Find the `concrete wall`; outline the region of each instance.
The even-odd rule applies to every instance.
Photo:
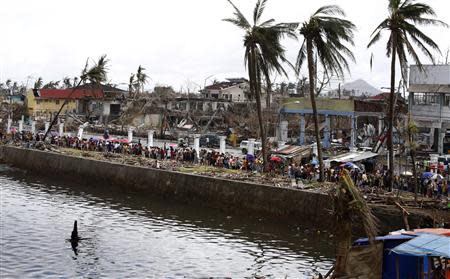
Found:
[[[318,98],[316,101],[316,105],[318,110],[323,110],[343,112],[355,112],[355,105],[353,100],[343,100],[324,98]],[[311,110],[312,108],[311,102],[309,98],[302,97],[298,98],[288,98],[284,99],[282,105],[284,109],[299,110]]]
[[[186,202],[201,203],[212,207],[235,211],[244,209],[281,216],[291,216],[300,221],[305,221],[315,225],[320,220],[324,226],[329,225],[329,216],[327,211],[330,207],[330,200],[327,195],[311,193],[303,191],[255,184],[181,173],[113,163],[34,150],[25,149],[9,146],[0,146],[0,156],[1,160],[12,165],[46,175],[55,175],[68,176],[81,179],[93,186],[97,183],[105,183],[115,187],[132,190],[138,190],[179,200]]]
[[[0,161],[47,176],[67,177],[78,182],[94,187],[98,185],[106,185],[126,191],[140,191],[144,193],[153,194],[187,203],[196,203],[233,212],[245,214],[249,211],[257,212],[273,216],[278,216],[295,224],[306,224],[310,226],[325,228],[332,232],[332,220],[329,213],[331,205],[331,198],[326,194],[314,193],[298,190],[256,184],[162,170],[153,169],[96,160],[10,146],[0,145]],[[390,209],[386,207],[378,207],[373,209],[375,214],[380,220],[381,230],[385,232],[402,228],[403,224],[400,212],[396,209]],[[414,227],[423,220],[424,215],[410,214],[410,226]],[[358,227],[360,223],[356,220],[354,224]]]
[[[450,84],[450,65],[423,65],[425,71],[421,71],[417,65],[410,65],[410,73],[409,84],[414,85],[418,84],[421,85],[425,84],[432,85],[446,84]]]

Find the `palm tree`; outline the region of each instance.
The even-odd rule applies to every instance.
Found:
[[[245,52],[244,59],[248,72],[249,77],[250,93],[256,100],[256,104],[262,148],[263,168],[266,171],[267,161],[266,136],[264,123],[261,106],[261,90],[262,76],[266,80],[266,84],[270,85],[270,73],[275,71],[281,74],[287,74],[280,63],[287,62],[285,55],[285,50],[280,41],[285,35],[296,39],[295,30],[299,24],[293,23],[283,23],[275,24],[275,20],[271,19],[261,22],[261,18],[267,2],[267,0],[258,0],[254,9],[253,18],[253,25],[249,22],[238,8],[229,0],[228,1],[234,9],[234,17],[223,20],[233,24],[245,32],[244,41]]]
[[[72,85],[70,77],[65,77],[64,76],[63,81],[64,88],[68,88],[72,87]]]
[[[74,88],[78,83],[79,78],[78,77],[74,77],[73,80],[73,84],[72,82],[73,86]]]
[[[129,84],[128,86],[129,90],[129,94],[132,95],[133,95],[133,99],[134,99],[134,95],[133,94],[136,82],[135,79],[135,74],[132,73],[129,79]]]
[[[444,22],[434,19],[425,16],[436,16],[435,12],[429,5],[421,3],[417,3],[413,0],[389,0],[388,10],[390,14],[376,28],[371,35],[371,39],[367,47],[370,47],[381,39],[382,31],[388,31],[389,38],[386,45],[387,57],[391,57],[391,81],[389,103],[389,109],[387,117],[388,121],[388,127],[387,142],[389,154],[389,187],[392,188],[393,184],[394,153],[393,146],[394,100],[395,96],[396,58],[398,57],[403,80],[406,80],[408,61],[407,57],[408,53],[419,67],[420,70],[423,70],[422,64],[416,51],[413,45],[414,43],[434,64],[434,57],[429,49],[440,52],[438,45],[417,27],[419,25],[436,25],[447,26]]]
[[[46,84],[41,87],[44,89],[57,89],[59,86],[60,81],[51,81]]]
[[[334,15],[344,17],[345,13],[340,7],[333,5],[320,7],[307,21],[303,23],[299,31],[304,39],[298,54],[296,65],[297,72],[299,72],[306,59],[307,60],[309,75],[309,87],[311,103],[312,107],[315,132],[320,170],[320,181],[324,180],[324,169],[320,133],[315,96],[317,73],[316,65],[318,62],[329,75],[334,74],[339,77],[344,76],[344,71],[349,69],[347,57],[354,61],[354,57],[351,51],[345,44],[354,45],[353,40],[353,32],[356,26],[351,22],[339,17],[334,17]]]
[[[371,211],[364,198],[357,188],[354,184],[347,170],[343,170],[340,183],[337,187],[333,197],[333,214],[335,225],[336,239],[336,260],[334,268],[333,278],[351,278],[344,276],[349,276],[345,270],[347,258],[352,241],[352,224],[356,218],[361,222],[364,230],[371,243],[377,234],[378,228],[378,221]]]
[[[139,66],[136,75],[136,82],[137,92],[139,93],[143,93],[144,89],[144,85],[148,82],[148,77],[146,73],[144,72],[146,69],[140,65]]]
[[[107,81],[107,72],[108,70],[107,65],[109,60],[106,57],[106,55],[102,55],[99,59],[92,67],[88,68],[88,62],[86,62],[85,66],[79,78],[78,84],[74,87],[69,95],[65,100],[50,124],[48,129],[43,138],[44,142],[46,138],[53,125],[55,124],[60,114],[64,107],[68,103],[71,96],[75,91],[77,87],[89,81],[92,85],[97,85]]]
[[[416,152],[417,144],[415,140],[417,134],[418,134],[419,130],[415,122],[411,119],[411,115],[409,113],[408,118],[407,132],[408,140],[408,145],[410,153],[410,155],[412,163],[414,192],[414,199],[417,204],[418,187],[419,183],[419,178],[417,174],[416,161]]]
[[[36,81],[34,85],[34,89],[40,89],[43,85],[43,81],[42,77],[39,77]]]

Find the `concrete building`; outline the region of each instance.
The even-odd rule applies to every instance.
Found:
[[[31,116],[38,119],[49,119],[58,112],[64,102],[67,101],[67,103],[63,109],[61,114],[70,113],[76,113],[79,109],[80,101],[90,99],[103,98],[103,92],[99,91],[93,91],[82,89],[77,89],[73,91],[72,89],[43,89],[37,90],[33,89],[28,91],[26,101],[30,117]]]
[[[323,148],[330,148],[333,131],[331,131],[331,123],[338,117],[343,117],[349,119],[351,124],[349,134],[351,147],[355,147],[358,134],[358,118],[363,118],[365,122],[376,127],[378,134],[383,130],[384,120],[384,114],[383,105],[359,100],[344,100],[325,98],[318,98],[316,101],[317,110],[319,117],[324,121],[319,125],[323,136],[322,138]],[[280,117],[279,140],[286,142],[289,128],[285,118],[289,115],[297,115],[300,127],[298,142],[301,145],[306,144],[306,124],[305,117],[312,115],[312,107],[309,98],[287,98],[282,103],[280,111]]]
[[[228,78],[227,81],[217,82],[211,85],[205,87],[201,92],[203,98],[214,101],[215,100],[219,100],[226,101],[232,103],[245,103],[250,101],[249,98],[250,88],[248,80],[244,78]],[[261,104],[262,108],[266,108],[266,94],[267,90],[263,86],[261,94]],[[270,102],[272,102],[272,95],[270,95]],[[252,99],[251,102],[255,102],[255,98]]]
[[[124,95],[126,91],[113,87],[105,85],[94,86],[87,84],[73,89],[48,89],[28,90],[26,101],[30,116],[37,118],[48,119],[57,113],[63,103],[67,100],[67,104],[62,111],[62,114],[68,113],[72,113],[76,115],[96,119],[102,122],[106,122],[120,115],[121,109],[121,104],[124,99]]]
[[[246,102],[249,89],[249,84],[247,80],[243,78],[239,78],[233,79],[230,78],[223,82],[219,82],[205,87],[201,92],[204,98],[209,99],[221,99],[228,100],[234,102]]]
[[[450,65],[424,65],[422,72],[417,65],[410,66],[409,87],[409,110],[418,127],[429,131],[430,145],[434,146],[434,151],[440,154],[449,153],[449,147],[444,148],[447,144],[446,132],[450,129]]]
[[[82,115],[86,115],[88,114],[97,119],[101,122],[106,123],[116,118],[120,115],[122,108],[122,104],[126,97],[128,91],[123,90],[113,86],[107,85],[103,85],[93,86],[88,84],[81,86],[77,88],[91,91],[100,90],[102,93],[103,98],[86,98],[78,101],[77,109],[77,113]]]

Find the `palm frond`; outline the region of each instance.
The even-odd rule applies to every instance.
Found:
[[[372,52],[371,54],[369,63],[370,67],[371,72],[373,68],[373,66],[374,55]]]
[[[43,85],[43,81],[42,77],[39,77],[36,81],[34,85],[34,89],[40,89]],[[8,82],[7,83],[8,85]]]
[[[325,5],[318,9],[313,15],[313,17],[314,17],[320,14],[327,15],[336,15],[345,17],[346,16],[345,13],[339,6],[335,5]]]
[[[396,53],[400,55],[399,59],[402,69],[407,63],[407,52],[419,66],[421,63],[411,42],[417,45],[422,52],[433,62],[434,58],[429,48],[440,53],[440,49],[436,43],[419,29],[418,25],[448,26],[445,22],[435,19],[426,16],[436,17],[436,14],[432,7],[426,4],[416,2],[412,0],[389,0],[389,17],[383,20],[373,32],[368,47],[370,47],[380,39],[382,30],[388,30],[390,34],[386,47],[386,53],[389,58],[392,53],[393,44],[400,43],[404,45],[396,47]]]
[[[298,73],[300,73],[302,67],[306,59],[306,41],[304,38],[303,43],[302,43],[297,56],[295,68]]]
[[[232,6],[233,7],[235,11],[234,12],[235,18],[229,18],[223,20],[229,22],[230,22],[243,29],[247,29],[251,28],[251,25],[242,13],[234,4],[231,0],[227,0]]]
[[[351,21],[338,17],[334,17],[333,15],[345,16],[344,12],[339,6],[332,5],[319,8],[313,16],[308,21],[304,23],[300,29],[300,33],[306,41],[310,40],[314,49],[312,50],[317,56],[324,69],[331,74],[335,74],[338,76],[343,76],[345,70],[349,71],[349,65],[346,59],[355,60],[353,53],[346,45],[354,45],[354,31],[356,27]],[[305,43],[303,43],[301,48],[297,57],[296,69],[299,70],[305,59]]]
[[[258,0],[255,6],[253,14],[253,20],[255,25],[257,25],[261,17],[266,5],[267,1],[268,0]]]
[[[349,217],[352,219],[358,218],[362,222],[363,228],[369,240],[373,241],[378,233],[378,219],[374,216],[359,190],[354,184],[347,170],[344,169],[341,178],[341,182],[336,189],[335,200],[333,208],[335,217],[338,222],[347,222],[350,220],[345,220],[341,217]]]
[[[108,69],[107,65],[109,61],[106,57],[106,55],[102,55],[99,59],[91,68],[87,69],[86,68],[82,71],[85,73],[81,76],[83,80],[88,80],[92,83],[96,84],[100,84],[107,81],[107,73]]]

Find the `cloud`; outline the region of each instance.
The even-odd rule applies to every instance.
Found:
[[[242,31],[221,19],[232,16],[233,11],[226,0],[167,0],[163,1],[149,0],[133,0],[129,1],[109,0],[67,0],[63,1],[41,0],[5,0],[0,11],[0,26],[2,26],[2,42],[0,46],[0,81],[9,78],[26,82],[28,76],[35,78],[42,76],[45,81],[58,80],[65,76],[75,76],[79,74],[87,58],[97,59],[101,54],[107,54],[111,61],[109,77],[113,83],[126,83],[131,72],[135,72],[139,65],[143,65],[151,78],[150,86],[161,84],[169,84],[178,88],[190,80],[203,85],[205,78],[211,75],[232,74],[246,76],[243,60]],[[310,2],[294,0],[270,0],[266,10],[266,18],[274,18],[278,21],[303,21],[319,7],[325,4],[339,4],[348,14],[349,19],[357,25],[358,29],[355,39],[356,45],[354,49],[357,62],[351,66],[351,74],[345,80],[363,78],[377,87],[389,85],[389,62],[385,56],[385,47],[382,42],[369,51],[366,47],[371,32],[386,15],[388,1],[356,1],[352,0],[332,1],[321,0]],[[432,38],[436,40],[443,50],[450,46],[449,29],[435,28],[425,28]],[[436,10],[440,19],[450,23],[449,6],[446,0],[434,0],[429,2]],[[250,18],[253,6],[255,1],[243,0],[234,0],[235,4]],[[289,59],[294,61],[299,47],[299,42],[285,40]],[[369,61],[372,51],[375,56],[374,68],[370,72]]]

